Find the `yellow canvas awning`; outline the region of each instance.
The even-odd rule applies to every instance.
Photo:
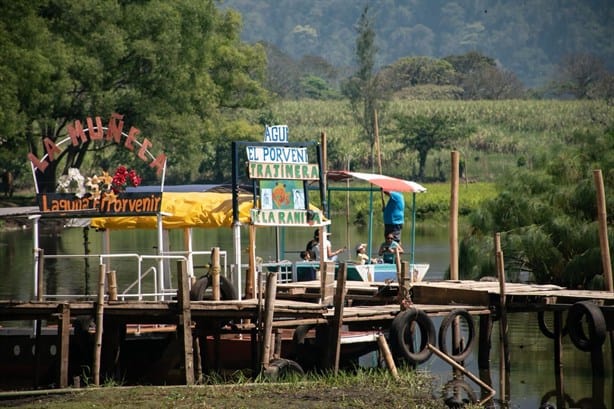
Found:
[[[191,227],[210,228],[231,227],[233,222],[232,199],[232,193],[202,192],[163,192],[161,211],[164,215],[163,220],[163,229],[173,229]],[[125,217],[92,218],[91,227],[102,229],[157,229],[157,216],[127,216]],[[239,195],[239,219],[241,223],[249,223],[253,197],[249,195]]]

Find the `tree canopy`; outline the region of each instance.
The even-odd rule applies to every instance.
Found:
[[[9,157],[8,148],[17,147],[16,161],[25,162],[28,149],[40,158],[44,154],[43,137],[55,141],[66,134],[66,126],[73,121],[100,116],[105,124],[113,111],[123,115],[126,127],[135,126],[153,142],[163,146],[169,161],[168,179],[177,182],[211,180],[224,177],[215,141],[232,137],[249,138],[261,132],[232,116],[232,111],[242,108],[256,109],[266,105],[267,93],[261,85],[265,70],[265,56],[261,46],[243,44],[239,38],[241,17],[234,11],[219,12],[214,1],[187,0],[183,2],[87,0],[38,0],[27,2],[0,1],[3,12],[0,18],[0,36],[3,46],[0,52],[0,85],[4,91],[0,101],[2,144],[0,150],[3,159]],[[117,154],[115,160],[126,160],[125,156],[105,144],[84,143],[64,150],[51,166],[60,166],[59,174],[71,167],[92,167],[92,158],[103,159]],[[54,177],[39,175],[44,189],[54,189]],[[145,178],[153,178],[153,173],[146,170]],[[23,171],[13,162],[14,171]],[[53,171],[45,171],[45,175],[56,175]]]

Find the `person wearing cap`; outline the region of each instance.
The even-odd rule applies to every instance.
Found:
[[[367,247],[365,243],[361,243],[357,245],[355,249],[356,253],[356,264],[364,265],[365,264],[375,263],[377,261],[375,260],[370,258],[368,254],[366,252]]]
[[[336,261],[339,254],[345,251],[345,248],[341,248],[334,251],[332,251],[332,246],[330,240],[326,238],[332,234],[328,232],[325,232],[326,237],[323,241],[322,244],[325,251],[323,259],[325,261]],[[320,261],[321,253],[320,255],[320,250],[319,229],[316,229],[314,233],[313,239],[309,241],[305,250],[310,252],[313,260]]]
[[[383,190],[384,194],[388,195],[389,199],[384,208],[383,216],[384,222],[384,235],[385,239],[391,233],[395,242],[400,243],[401,239],[401,233],[404,222],[404,210],[405,204],[403,194],[395,191],[387,191]]]

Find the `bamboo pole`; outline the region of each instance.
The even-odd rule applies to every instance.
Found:
[[[612,267],[609,248],[607,225],[607,213],[603,179],[601,170],[599,169],[593,171],[594,181],[597,193],[597,207],[599,230],[599,234],[603,272],[607,291],[614,292],[614,287],[612,273]]]
[[[399,374],[392,355],[387,342],[384,335],[380,334],[377,338],[378,345],[380,352],[384,358],[385,362],[391,373],[394,378],[397,379],[399,378]]]
[[[428,348],[439,357],[443,360],[451,365],[455,369],[459,370],[477,384],[483,388],[489,391],[489,395],[483,399],[480,400],[476,403],[481,405],[490,400],[495,394],[495,390],[487,384],[453,360],[437,348],[431,344],[427,344]]]
[[[100,264],[99,269],[98,294],[96,312],[96,324],[95,343],[93,363],[93,382],[95,386],[100,386],[100,371],[101,355],[102,343],[103,327],[104,309],[105,287],[105,276],[106,264]]]
[[[374,128],[375,144],[377,157],[378,169],[379,174],[382,174],[381,150],[379,133],[378,120],[378,114],[377,110],[374,110]],[[384,209],[385,205],[384,193],[382,189],[381,193],[382,209]]]
[[[450,280],[459,280],[458,253],[458,199],[459,177],[459,151],[451,151],[451,188],[450,211]]]
[[[112,301],[117,301],[118,297],[117,287],[116,270],[112,270],[107,273],[108,286],[109,300]]]

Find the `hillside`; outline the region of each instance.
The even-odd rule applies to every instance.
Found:
[[[566,0],[552,1],[530,0],[517,1],[495,0],[418,0],[407,2],[392,0],[351,1],[345,0],[310,1],[282,0],[224,0],[219,7],[235,9],[241,13],[243,20],[242,39],[250,43],[262,41],[272,44],[296,60],[308,54],[321,57],[340,70],[353,64],[356,33],[354,26],[367,2],[373,17],[378,49],[377,62],[380,67],[406,56],[430,56],[439,58],[476,51],[494,58],[506,69],[515,73],[527,87],[538,87],[547,83],[563,56],[581,52],[594,54],[603,60],[610,70],[614,68],[614,24],[614,3],[609,0]]]

